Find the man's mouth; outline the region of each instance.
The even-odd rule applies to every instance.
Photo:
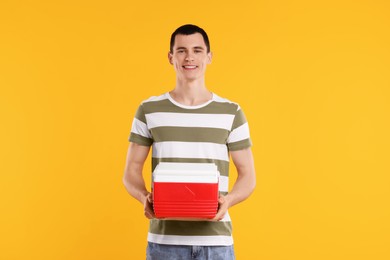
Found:
[[[183,68],[186,69],[190,69],[188,70],[194,69],[198,66],[192,65],[184,65]]]

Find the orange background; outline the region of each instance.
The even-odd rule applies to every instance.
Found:
[[[214,57],[208,69],[206,80],[209,90],[241,104],[250,124],[258,183],[255,193],[245,202],[231,209],[237,259],[294,260],[365,259],[390,260],[390,194],[389,139],[390,85],[390,5],[388,1],[194,1],[24,1],[0,1],[0,140],[1,144],[0,183],[0,259],[145,259],[147,221],[143,216],[142,206],[127,194],[122,183],[122,178],[132,118],[140,102],[152,95],[158,95],[172,89],[175,83],[175,74],[167,59],[170,33],[184,23],[196,23],[208,32]],[[146,179],[150,179],[150,163],[145,166]],[[237,173],[232,170],[231,175],[233,181]]]

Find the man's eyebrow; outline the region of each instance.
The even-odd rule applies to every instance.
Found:
[[[205,49],[201,46],[196,46],[192,47],[195,49],[199,49],[203,50]],[[177,50],[185,50],[188,48],[184,47],[180,47],[180,46],[175,49]]]

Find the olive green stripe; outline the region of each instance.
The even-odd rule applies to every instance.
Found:
[[[221,160],[209,159],[189,158],[158,158],[152,157],[152,170],[153,172],[156,166],[157,166],[159,162],[175,162],[196,163],[215,163],[217,166],[218,171],[220,172],[221,176],[229,176],[229,162]]]
[[[237,109],[238,105],[234,103],[223,102],[217,102],[213,101],[206,106],[200,108],[194,109],[187,109],[179,107],[175,105],[168,99],[158,101],[146,102],[142,104],[145,114],[156,112],[161,112],[184,113],[189,113],[212,114],[232,114],[232,115],[236,114]]]
[[[228,144],[229,150],[232,151],[240,150],[246,148],[253,146],[250,138],[248,138],[237,142],[231,143]]]
[[[234,119],[232,127],[232,131],[242,125],[247,122],[246,118],[241,108],[239,111],[238,109],[236,116],[235,114],[235,119]]]
[[[142,136],[138,134],[131,132],[129,139],[130,142],[132,142],[145,146],[151,146],[153,142],[153,140]]]
[[[220,144],[225,144],[229,134],[229,131],[225,129],[215,128],[193,127],[173,127],[160,127],[152,128],[151,131],[153,138],[155,142],[173,141],[196,142],[208,142]]]
[[[218,236],[216,235],[230,236],[232,231],[232,227],[230,222],[225,222],[203,221],[184,221],[164,220],[152,219],[150,222],[150,232],[156,234],[172,235],[195,236]]]
[[[146,119],[145,114],[143,110],[143,105],[141,104],[138,108],[136,112],[135,117],[136,118],[146,124]]]

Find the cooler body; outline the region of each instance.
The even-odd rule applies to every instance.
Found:
[[[160,163],[153,173],[153,204],[154,212],[157,218],[201,218],[210,219],[215,217],[218,207],[218,192],[219,174],[215,164],[211,164],[177,163]]]

